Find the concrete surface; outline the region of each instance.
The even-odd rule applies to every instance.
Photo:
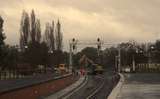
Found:
[[[118,83],[115,87],[110,94],[107,99],[116,99],[118,95],[120,92],[122,86],[124,82],[124,76],[120,73],[119,72],[120,78],[120,79]]]
[[[136,74],[124,74],[125,78],[125,81],[121,88],[120,93],[117,97],[117,99],[160,99],[160,74],[156,73],[138,73]]]

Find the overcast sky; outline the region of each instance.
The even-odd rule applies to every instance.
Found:
[[[128,40],[132,39],[143,42],[148,41],[153,41],[160,38],[160,0],[0,0],[0,14],[5,20],[4,26],[4,30],[6,34],[7,38],[6,42],[10,44],[14,44],[18,43],[19,39],[19,30],[21,14],[23,9],[24,9],[30,13],[32,8],[34,9],[37,17],[41,20],[42,29],[44,30],[44,26],[46,22],[53,20],[57,21],[57,19],[61,19],[63,35],[65,40],[64,42],[73,37],[74,37],[80,40],[87,40],[94,41],[98,37],[102,38],[106,42],[128,41]]]

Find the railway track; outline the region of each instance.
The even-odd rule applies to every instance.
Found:
[[[119,75],[113,75],[113,76],[106,78],[101,86],[100,85],[96,92],[92,95],[91,94],[90,98],[87,99],[106,99],[110,93],[111,91],[117,83],[119,79]]]
[[[93,93],[92,91],[89,96],[88,95],[86,99],[94,99],[95,95],[102,89],[105,84],[105,78],[103,77],[98,76],[99,80],[98,79],[99,85],[98,83],[95,89],[93,89]]]
[[[69,97],[66,99],[92,99],[93,96],[98,92],[100,92],[98,91],[102,88],[105,83],[104,75],[97,75],[95,76],[89,76],[87,81],[86,84],[81,87],[78,91],[74,93]]]
[[[87,83],[76,92],[74,93],[69,97],[66,99],[106,99],[107,97],[110,93],[112,89],[116,83],[116,81],[112,78],[116,78],[117,79],[115,75],[111,73],[107,73],[103,75],[89,76],[88,79]]]

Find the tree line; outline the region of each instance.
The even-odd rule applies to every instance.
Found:
[[[38,68],[39,65],[42,65],[46,67],[53,67],[61,63],[68,63],[68,56],[69,56],[67,52],[63,52],[63,37],[61,29],[61,24],[59,20],[56,22],[52,20],[45,25],[45,29],[44,33],[42,32],[40,18],[39,20],[35,14],[34,10],[32,10],[30,14],[25,11],[23,11],[20,24],[20,33],[19,46],[12,46],[5,44],[4,40],[6,39],[3,26],[4,21],[2,17],[0,15],[0,70],[24,68],[25,69],[29,68],[33,70]],[[84,49],[73,56],[73,61],[75,66],[78,68],[80,67],[79,62],[80,59],[84,54],[91,59],[96,63],[98,63],[99,58],[101,60],[101,64],[106,68],[114,68],[115,66],[116,58],[118,54],[118,50],[120,49],[121,53],[121,65],[123,66],[127,66],[127,65],[131,66],[134,58],[136,64],[143,63],[148,63],[150,59],[152,63],[160,63],[160,40],[155,41],[157,42],[151,43],[141,44],[134,41],[130,42],[124,42],[120,44],[116,47],[113,46],[100,51],[100,56],[98,56],[97,52],[97,48],[89,47],[84,48]]]
[[[81,52],[78,52],[78,53],[74,55],[74,65],[78,67],[76,68],[80,68],[79,60],[84,54],[89,58],[94,61],[94,62],[99,64],[104,66],[104,68],[111,69],[115,69],[115,66],[117,62],[118,64],[118,59],[115,58],[118,57],[119,51],[120,49],[121,65],[122,67],[126,67],[128,66],[132,67],[133,63],[133,59],[134,60],[136,65],[139,64],[148,64],[150,60],[152,62],[150,63],[160,64],[160,40],[156,40],[156,42],[148,43],[138,43],[135,41],[133,41],[123,42],[119,44],[115,47],[116,46],[112,46],[103,50],[100,51],[100,56],[98,56],[97,49],[97,48],[92,47],[88,47],[84,48]],[[99,58],[102,61],[99,63]],[[92,64],[87,64],[90,65]]]
[[[56,65],[60,64],[61,63],[65,63],[67,59],[67,53],[65,52],[63,52],[63,37],[61,29],[61,24],[59,20],[56,22],[52,20],[51,22],[46,23],[44,33],[42,33],[41,24],[40,19],[38,19],[33,9],[30,14],[28,13],[24,10],[22,14],[20,25],[20,33],[19,46],[12,46],[5,44],[4,40],[6,39],[5,33],[4,33],[3,29],[3,25],[4,21],[2,17],[0,17],[0,63],[0,70],[19,69],[19,68],[24,69],[33,69],[31,70],[37,69],[39,65],[42,65],[46,67],[52,67],[52,68]]]

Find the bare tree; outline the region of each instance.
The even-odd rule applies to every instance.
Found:
[[[30,27],[29,16],[27,12],[25,11],[23,11],[21,19],[20,30],[20,46],[23,51],[24,47],[24,46],[28,44],[29,40]]]
[[[5,52],[6,48],[5,50],[5,42],[4,41],[6,37],[5,36],[3,32],[3,23],[4,21],[0,15],[0,71],[4,66],[4,64],[5,60],[4,62],[5,58],[4,58],[6,53]]]
[[[49,35],[50,37],[50,24],[48,23],[46,23],[45,31],[44,36],[44,40],[49,48],[50,44],[50,42],[49,37],[50,39]]]
[[[25,48],[24,40],[24,37],[21,33],[20,36],[20,42],[19,40],[20,46],[20,48],[23,52]]]
[[[30,34],[31,38],[31,42],[34,43],[36,40],[35,36],[36,38],[36,17],[34,11],[35,10],[32,10],[31,15],[31,30]]]
[[[40,43],[41,41],[41,27],[40,20],[38,18],[36,21],[36,28],[35,26],[36,30],[36,36],[35,34],[36,38],[35,36],[37,42]]]
[[[55,42],[54,29],[54,21],[52,21],[52,25],[49,23],[46,24],[45,33],[44,32],[45,36],[45,42],[47,43],[47,47],[48,46],[50,51],[54,51],[55,49]]]
[[[2,45],[3,47],[4,43],[5,35],[4,36],[3,29],[3,23],[4,21],[0,15],[0,49]]]
[[[52,21],[52,25],[50,27],[50,46],[52,51],[56,50],[55,49],[55,40],[54,31],[55,33],[54,28],[54,21]]]

